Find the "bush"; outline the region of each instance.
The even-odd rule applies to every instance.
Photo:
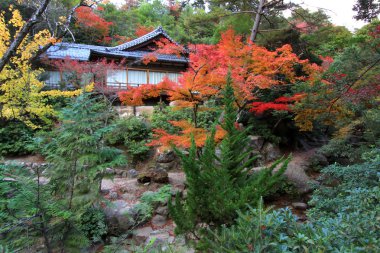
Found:
[[[116,121],[113,129],[106,137],[108,142],[113,145],[121,145],[125,146],[128,154],[132,161],[136,161],[138,159],[142,159],[146,157],[150,149],[146,144],[148,143],[151,137],[151,129],[149,125],[143,120],[135,116],[131,116],[131,117],[120,119]]]
[[[308,213],[309,223],[297,223],[297,217],[293,215],[289,209],[283,209],[272,211],[263,209],[262,204],[256,209],[251,208],[245,213],[240,213],[235,225],[228,228],[224,227],[215,232],[210,231],[210,237],[203,240],[203,246],[213,252],[320,252],[380,252],[380,228],[379,224],[380,214],[380,189],[379,185],[380,175],[380,159],[348,167],[335,165],[329,166],[322,171],[328,187],[324,185],[314,193],[311,203],[315,205]]]
[[[152,129],[163,129],[167,132],[171,134],[179,134],[179,129],[170,124],[170,121],[192,120],[192,113],[191,109],[187,108],[179,110],[174,109],[171,107],[166,107],[162,110],[155,110],[152,117]],[[218,118],[220,114],[220,108],[212,105],[210,109],[208,104],[208,110],[201,110],[204,108],[200,106],[200,110],[197,116],[198,127],[210,130]]]
[[[22,122],[5,122],[5,126],[0,126],[0,155],[23,155],[28,154],[32,152],[31,148],[29,146],[33,140],[33,131]]]
[[[96,242],[101,241],[102,236],[104,236],[107,232],[106,218],[104,213],[101,209],[97,208],[89,208],[81,215],[80,222],[80,228],[87,238],[93,242]]]
[[[380,159],[375,159],[375,160],[359,164],[347,166],[341,166],[336,164],[328,166],[322,170],[322,177],[319,179],[324,181],[321,186],[315,190],[312,198],[310,202],[314,207],[309,213],[312,218],[317,219],[325,217],[333,217],[340,213],[344,213],[348,214],[357,211],[363,213],[372,210],[370,209],[380,202],[379,194],[373,194],[375,187],[379,188],[380,172]]]
[[[138,214],[139,219],[139,223],[143,222],[150,219],[152,216],[154,210],[157,206],[157,205],[166,203],[171,195],[171,185],[166,185],[162,187],[156,192],[152,192],[150,191],[144,192],[140,199],[140,203],[136,205],[136,210]]]

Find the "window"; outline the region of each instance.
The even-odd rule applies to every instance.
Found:
[[[179,73],[168,73],[168,78],[172,81],[177,83],[178,81],[178,79],[180,75]]]
[[[171,81],[178,82],[179,73],[171,73],[155,71],[149,71],[149,80],[148,77],[148,70],[141,70],[129,69],[127,70],[107,70],[107,86],[117,88],[126,88],[128,83],[129,86],[138,86],[144,84],[148,84],[148,79],[150,84],[157,84],[161,82],[166,75]]]
[[[178,73],[172,73],[160,72],[150,71],[149,74],[149,83],[152,84],[157,84],[161,82],[166,75],[169,79],[170,80],[174,82],[178,82],[178,77],[181,75]]]
[[[59,85],[61,81],[61,75],[59,71],[46,71],[47,77],[45,81],[45,84],[50,87],[59,87]]]
[[[159,72],[155,72],[151,71],[149,73],[149,83],[152,84],[156,84],[160,83],[163,79],[165,77],[166,73]]]
[[[126,87],[127,83],[127,74],[126,70],[108,70],[107,73],[107,86],[112,87]]]
[[[132,86],[138,86],[142,84],[146,84],[148,83],[147,78],[147,71],[143,70],[128,70],[128,84]]]

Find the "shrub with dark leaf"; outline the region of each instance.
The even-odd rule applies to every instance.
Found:
[[[146,144],[148,143],[151,137],[151,128],[145,120],[134,116],[131,117],[119,119],[115,124],[114,128],[111,132],[107,134],[107,140],[110,144],[115,145],[121,145],[125,146],[128,154],[133,161],[140,159],[142,159],[146,157],[150,149]]]
[[[80,228],[85,235],[86,235],[88,239],[94,242],[96,242],[101,241],[102,236],[104,236],[107,232],[107,228],[105,216],[104,212],[101,209],[97,208],[89,208],[81,215],[80,222]]]
[[[335,165],[330,166],[321,171],[326,181],[320,188],[315,191],[311,203],[314,207],[308,213],[309,220],[306,224],[297,222],[297,217],[293,215],[289,209],[282,209],[274,211],[264,210],[261,203],[257,209],[251,208],[247,213],[241,213],[233,226],[229,227],[224,227],[217,231],[210,231],[210,237],[204,239],[204,247],[214,252],[306,252],[380,252],[380,204],[380,189],[379,185],[380,179],[380,159],[376,158],[365,163],[346,167]]]
[[[0,155],[24,155],[30,153],[32,151],[29,145],[32,141],[33,137],[33,131],[22,122],[3,122],[4,125],[0,125]]]

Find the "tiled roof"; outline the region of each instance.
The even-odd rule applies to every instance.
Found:
[[[91,50],[95,53],[102,54],[106,56],[118,56],[128,58],[141,59],[145,55],[152,52],[142,51],[113,51],[95,50]],[[180,62],[184,63],[188,62],[188,59],[184,57],[179,57],[175,55],[174,55],[157,54],[156,56],[158,61],[176,62]]]
[[[49,48],[45,55],[50,59],[62,59],[69,58],[75,60],[86,61],[90,60],[91,53],[101,54],[105,56],[116,56],[128,58],[132,58],[136,59],[141,58],[149,52],[143,51],[122,51],[129,48],[145,42],[159,35],[163,35],[172,42],[175,43],[166,33],[162,28],[163,27],[159,27],[151,32],[141,37],[131,41],[115,47],[109,47],[89,45],[72,43],[58,43]],[[178,57],[175,55],[169,55],[159,54],[156,58],[160,61],[177,62],[186,63],[188,60],[184,57]]]
[[[49,48],[47,52],[46,51],[46,56],[50,59],[62,59],[69,58],[74,60],[87,61],[89,60],[91,52],[91,49],[84,47],[75,46],[79,44],[61,43],[57,43]]]
[[[141,44],[161,35],[165,37],[173,43],[178,44],[165,32],[161,26],[159,26],[159,27],[151,32],[140,37],[131,41],[125,43],[121,45],[115,47],[109,48],[112,51],[121,51],[126,50],[137,45]]]

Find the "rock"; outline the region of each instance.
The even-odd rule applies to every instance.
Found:
[[[266,162],[270,162],[275,160],[281,157],[282,156],[281,152],[278,147],[271,143],[266,143],[261,150],[261,154],[262,154],[265,161]]]
[[[163,169],[167,171],[169,171],[175,168],[177,164],[175,161],[171,161],[173,162],[163,163],[158,163],[156,164],[156,168]]]
[[[122,178],[127,178],[127,174],[128,176],[127,171],[123,171],[121,175]]]
[[[135,240],[136,244],[140,245],[146,242],[150,236],[150,235],[153,231],[154,230],[150,227],[142,227],[144,228],[140,228],[133,231],[133,239]]]
[[[136,196],[133,196],[135,195],[128,193],[126,193],[122,195],[121,198],[123,200],[128,201],[132,201],[136,200]]]
[[[159,168],[153,168],[155,169],[151,169],[146,172],[139,174],[137,181],[142,184],[149,183],[149,182],[164,183],[169,183],[169,179],[168,174],[165,169]]]
[[[261,136],[254,136],[250,135],[248,136],[249,142],[249,147],[255,150],[260,150],[263,146],[264,142],[264,138]]]
[[[122,175],[124,171],[124,170],[119,169],[115,169],[114,171],[117,176],[122,176]]]
[[[128,231],[136,224],[137,213],[135,211],[133,207],[126,202],[122,200],[117,200],[112,202],[104,208],[104,211],[108,228],[108,233],[111,235],[119,235]]]
[[[134,169],[130,169],[129,171],[128,169],[127,176],[127,177],[132,179],[133,178],[137,178],[138,174],[138,172]]]
[[[147,244],[154,240],[154,242],[152,246],[152,248],[156,248],[162,246],[163,246],[168,243],[170,236],[168,232],[158,231],[153,231],[149,237],[147,238],[146,243]]]
[[[152,182],[151,181],[151,175],[149,173],[145,172],[140,174],[139,173],[137,180],[140,184],[144,184]]]
[[[113,191],[112,190],[109,194],[110,199],[114,200],[118,198],[118,193]]]
[[[168,216],[169,211],[167,206],[162,206],[158,207],[155,211],[156,214],[166,217]]]
[[[153,226],[160,227],[165,225],[167,221],[166,217],[165,217],[161,215],[155,215],[152,219],[151,221]]]
[[[293,202],[292,205],[295,209],[302,210],[306,210],[308,206],[306,203],[300,202]]]
[[[176,157],[176,155],[174,151],[170,150],[170,151],[159,154],[159,156],[157,158],[156,162],[159,163],[168,163],[174,161]]]
[[[116,171],[111,168],[106,168],[105,171],[105,173],[109,175],[113,175],[117,173],[114,172]]]

